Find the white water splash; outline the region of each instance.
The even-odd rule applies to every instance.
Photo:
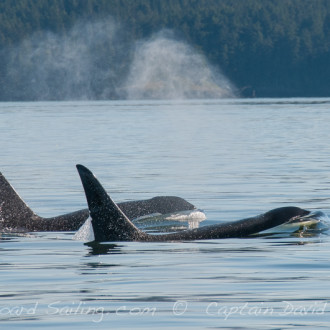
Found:
[[[300,232],[302,236],[303,234],[313,230],[318,232],[322,232],[330,228],[330,221],[327,215],[321,211],[313,211],[308,215],[280,225],[269,229],[262,232],[263,233],[291,233]]]
[[[167,220],[183,222],[187,222],[188,224],[188,229],[192,229],[200,227],[199,226],[200,222],[206,220],[206,214],[199,210],[192,210],[194,211],[189,211],[181,212],[177,214],[173,214],[165,218]]]
[[[207,218],[206,217],[205,213],[200,210],[192,210],[187,211],[183,211],[179,213],[172,214],[166,217],[165,219],[168,220],[181,221],[194,220],[203,221]]]

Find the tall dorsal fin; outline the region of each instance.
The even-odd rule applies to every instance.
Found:
[[[31,220],[39,218],[29,207],[22,199],[11,185],[5,178],[1,172],[0,174],[0,228],[4,229],[9,228],[26,228],[26,224],[30,222]]]
[[[146,234],[140,231],[126,216],[114,201],[110,197],[91,171],[82,165],[77,165],[77,169],[81,179],[84,189],[92,222],[93,229],[94,233],[95,241],[126,241],[139,240]]]
[[[287,207],[277,208],[260,215],[240,220],[227,223],[223,223],[167,234],[153,235],[149,235],[139,230],[126,216],[106,192],[102,186],[90,171],[82,165],[76,165],[84,187],[91,217],[96,242],[108,241],[169,241],[211,239],[228,238],[247,237],[251,235],[282,224],[294,219],[298,219],[310,214],[309,211],[295,207]]]

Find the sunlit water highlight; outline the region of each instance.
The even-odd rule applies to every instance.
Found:
[[[238,219],[261,213],[279,206],[294,205],[329,215],[329,185],[330,123],[329,99],[276,99],[272,100],[226,100],[170,102],[165,101],[27,103],[0,103],[0,125],[1,171],[35,212],[43,216],[51,216],[87,207],[75,164],[81,163],[91,168],[115,201],[143,199],[158,195],[177,195],[186,199],[204,211],[207,217],[199,226]],[[327,231],[311,231],[308,235],[282,234],[243,239],[232,239],[174,243],[121,243],[90,245],[72,239],[75,233],[34,233],[26,236],[3,234],[0,241],[1,300],[0,307],[1,324],[7,329],[29,328],[72,329],[160,329],[245,328],[256,329],[327,328],[330,315],[330,303],[327,288],[330,278],[329,236]],[[171,224],[180,225],[177,219],[170,219]]]

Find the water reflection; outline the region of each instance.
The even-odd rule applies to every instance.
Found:
[[[120,246],[116,244],[114,244],[108,243],[110,244],[94,242],[89,242],[84,244],[85,245],[89,247],[89,253],[86,255],[89,256],[101,255],[112,254],[119,254],[121,253]]]

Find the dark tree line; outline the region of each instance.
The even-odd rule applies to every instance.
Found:
[[[0,8],[0,100],[10,99],[10,91],[4,92],[7,59],[5,57],[8,51],[33,34],[37,34],[41,31],[47,31],[64,36],[79,21],[91,21],[111,17],[122,24],[128,32],[125,38],[135,40],[148,37],[163,28],[173,29],[179,37],[187,41],[206,56],[211,63],[218,65],[227,76],[238,88],[243,96],[285,96],[330,96],[330,0],[146,0],[1,0]]]

